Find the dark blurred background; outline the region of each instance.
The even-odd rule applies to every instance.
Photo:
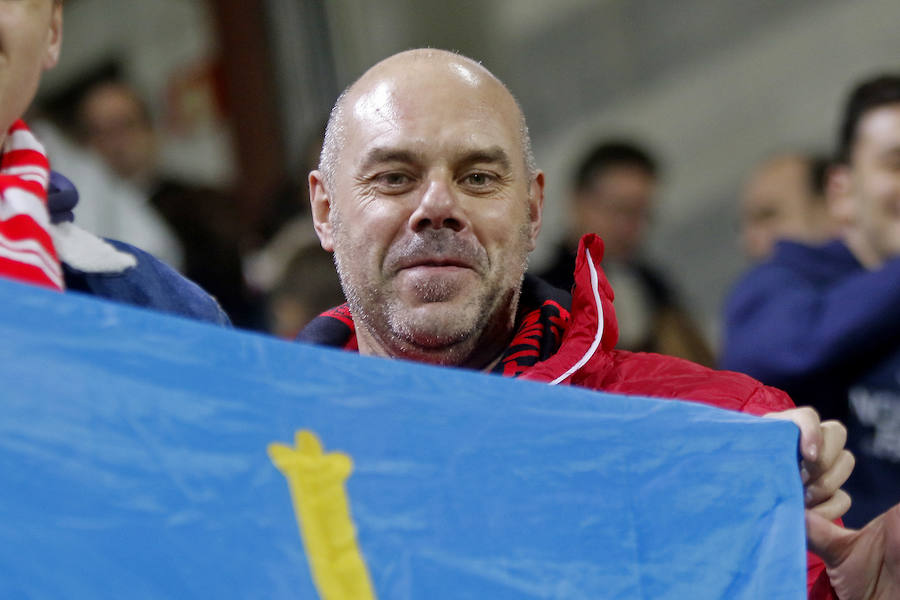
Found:
[[[305,173],[313,163],[326,114],[340,90],[377,60],[404,48],[427,46],[454,49],[481,61],[508,85],[524,106],[539,163],[547,174],[548,190],[544,233],[532,266],[541,267],[563,229],[568,176],[576,159],[596,139],[611,136],[635,137],[653,149],[662,163],[662,181],[646,251],[673,280],[691,314],[714,345],[718,339],[720,306],[726,290],[745,264],[737,243],[738,191],[750,168],[766,154],[784,148],[830,148],[839,102],[851,84],[867,74],[898,67],[900,3],[890,0],[852,3],[830,0],[732,2],[641,0],[480,0],[476,2],[424,0],[66,0],[62,64],[46,76],[39,100],[52,162],[82,187],[82,205],[90,204],[82,182],[96,166],[82,157],[86,137],[78,111],[86,89],[99,80],[123,81],[144,100],[159,141],[158,168],[165,176],[219,192],[195,218],[228,221],[215,227],[210,239],[230,236],[239,259],[250,299],[245,325],[290,335],[295,325],[276,326],[272,307],[256,315],[251,305],[315,271],[297,258],[316,242],[303,224]],[[186,269],[184,241],[172,226],[161,247],[173,239],[173,260]],[[293,218],[301,218],[295,229],[278,231]],[[311,277],[309,285],[320,289],[330,284]],[[89,206],[78,221],[88,228]]]

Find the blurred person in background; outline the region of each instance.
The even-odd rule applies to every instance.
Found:
[[[798,404],[812,404],[824,418],[838,418],[848,425],[848,447],[857,458],[857,466],[846,487],[854,500],[844,522],[857,527],[900,500],[900,75],[884,75],[861,82],[851,93],[846,103],[837,142],[836,162],[828,182],[828,202],[839,229],[839,239],[819,246],[790,241],[779,241],[771,258],[746,274],[732,291],[725,309],[725,341],[721,367],[741,371],[788,392]]]
[[[235,325],[247,328],[263,327],[261,302],[246,284],[242,272],[236,204],[233,198],[224,192],[165,175],[160,168],[160,141],[148,106],[131,86],[116,80],[97,81],[84,91],[76,111],[77,128],[83,142],[97,153],[118,178],[137,192],[164,220],[167,226],[174,232],[183,251],[183,273],[217,298]]]
[[[791,152],[776,154],[766,159],[753,170],[744,187],[741,200],[741,241],[745,256],[755,261],[765,259],[770,255],[777,240],[783,239],[812,244],[822,243],[833,238],[836,233],[836,226],[826,203],[825,187],[830,161],[823,156]]]
[[[316,168],[323,143],[325,123],[313,131],[304,145],[295,173],[304,174],[302,180],[292,178],[286,181],[268,204],[269,208],[259,230],[260,239],[265,241],[265,245],[245,256],[244,263],[246,275],[253,288],[264,292],[266,299],[266,327],[269,332],[281,338],[293,339],[307,323],[320,313],[345,301],[330,253],[322,249],[315,235],[310,213],[309,190],[305,175]]]
[[[324,118],[319,125],[313,128],[305,137],[296,163],[284,180],[265,203],[265,209],[253,234],[254,238],[248,246],[261,251],[283,232],[291,228],[293,223],[300,221],[311,224],[308,182],[306,180],[306,175],[317,166],[323,143],[326,124]],[[304,239],[300,245],[306,244]]]
[[[267,314],[269,331],[275,335],[284,339],[293,340],[307,324],[321,313],[344,302],[344,298],[331,255],[323,250],[314,236],[306,244],[295,251],[269,293]],[[304,230],[310,232],[310,223],[304,223]]]
[[[51,171],[43,147],[20,118],[34,98],[43,70],[54,67],[58,60],[62,36],[63,2],[59,0],[23,0],[15,2],[0,2],[0,126],[3,144],[0,165],[0,274],[55,288],[79,291],[100,297],[226,325],[228,318],[213,299],[200,288],[154,257],[128,244],[99,238],[74,225],[72,212],[79,199],[77,190],[64,176]]]
[[[618,347],[626,350],[654,352],[684,358],[706,365],[713,364],[713,355],[699,330],[681,307],[670,283],[640,255],[650,221],[659,180],[659,168],[656,159],[646,150],[633,142],[611,140],[598,143],[581,160],[574,174],[572,185],[569,237],[559,245],[552,264],[538,275],[555,286],[568,291],[572,286],[577,242],[585,233],[597,233],[605,246],[604,269],[616,293],[616,308],[620,332]]]

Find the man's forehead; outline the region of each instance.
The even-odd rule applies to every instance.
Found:
[[[791,182],[802,181],[805,175],[806,165],[804,159],[798,156],[786,156],[771,160],[756,172],[756,180],[761,183],[772,184],[774,181],[777,185],[785,182]]]
[[[506,112],[518,117],[518,108],[511,96],[501,84],[481,67],[456,62],[418,61],[401,68],[405,63],[381,68],[375,67],[355,84],[349,99],[352,107],[352,114],[358,119],[380,118],[393,119],[403,116],[416,116],[416,111],[440,110],[445,112],[477,106],[495,111],[497,118],[502,118]]]
[[[805,158],[799,155],[789,154],[771,156],[760,163],[745,177],[743,190],[745,196],[752,196],[761,189],[767,190],[780,187],[788,183],[793,184],[805,182],[807,167],[807,162]]]
[[[472,59],[446,51],[429,49],[420,49],[399,53],[384,59],[367,70],[352,87],[369,88],[373,82],[394,78],[398,80],[414,81],[418,79],[427,79],[442,75],[446,78],[454,78],[475,87],[488,80],[500,83],[487,69]]]
[[[452,167],[463,165],[490,164],[506,170],[514,169],[509,150],[502,146],[488,142],[482,144],[465,140],[452,142],[443,148],[437,148],[425,140],[406,140],[395,145],[383,146],[374,145],[360,156],[359,167],[363,170],[386,163],[420,164],[441,161],[449,162]]]
[[[624,187],[633,188],[638,187],[642,189],[655,187],[656,178],[643,167],[627,163],[609,165],[592,174],[585,191],[591,194],[604,193],[611,189]]]
[[[865,114],[860,122],[859,128],[858,141],[870,141],[880,145],[894,147],[900,146],[900,102],[876,108]]]
[[[469,149],[500,145],[509,146],[518,143],[521,118],[514,102],[504,102],[496,97],[496,91],[460,77],[453,81],[436,82],[425,78],[415,77],[393,77],[378,81],[367,88],[360,88],[349,103],[347,114],[349,140],[365,146],[403,147],[409,150],[423,150],[429,145]]]
[[[380,122],[388,124],[396,122],[400,117],[400,110],[399,101],[403,99],[398,95],[391,82],[387,81],[380,81],[370,89],[360,89],[355,96],[351,98],[350,116],[352,120],[370,127]]]

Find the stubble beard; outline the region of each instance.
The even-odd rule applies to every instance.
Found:
[[[392,288],[394,280],[379,269],[375,279],[351,264],[355,257],[367,257],[364,241],[356,242],[344,229],[338,215],[333,215],[334,257],[343,290],[358,330],[362,327],[371,334],[384,355],[443,365],[482,366],[475,364],[486,351],[493,359],[492,346],[505,347],[513,326],[521,285],[528,259],[527,242],[531,231],[525,223],[520,230],[518,240],[519,254],[511,267],[511,275],[501,272],[492,273],[492,269],[502,269],[505,265],[492,265],[484,254],[484,268],[478,275],[486,284],[463,303],[444,304],[446,300],[452,300],[458,292],[456,283],[443,280],[428,280],[415,286],[417,297],[425,304],[415,307],[408,306]]]

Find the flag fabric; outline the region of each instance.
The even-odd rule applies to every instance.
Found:
[[[322,581],[337,589],[362,589],[383,600],[463,598],[522,599],[670,598],[795,599],[806,597],[802,491],[797,466],[795,426],[689,403],[623,397],[309,347],[86,298],[0,281],[3,399],[0,403],[0,540],[0,598],[325,598]],[[340,578],[353,572],[358,588],[341,588]]]

